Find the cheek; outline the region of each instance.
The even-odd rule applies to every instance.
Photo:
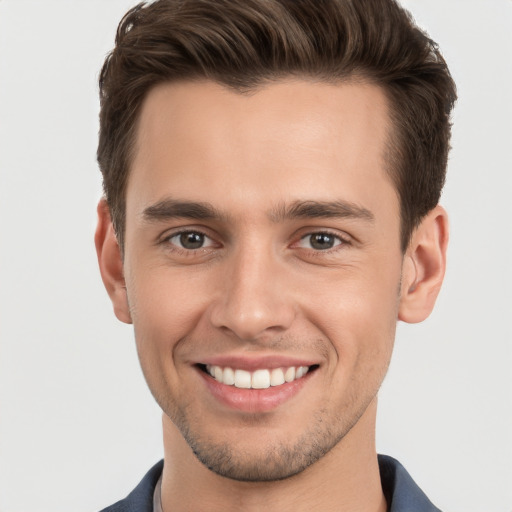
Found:
[[[138,354],[143,372],[150,388],[159,403],[164,397],[158,397],[159,390],[170,389],[179,389],[181,384],[179,380],[180,364],[182,360],[180,349],[185,338],[194,332],[200,322],[205,306],[205,293],[196,287],[194,281],[162,267],[137,275],[137,279],[127,280],[127,289]]]
[[[354,409],[362,410],[378,392],[389,366],[395,337],[397,310],[397,294],[395,286],[388,288],[396,292],[384,294],[367,288],[365,294],[359,295],[347,284],[337,302],[332,301],[330,306],[322,312],[331,320],[325,321],[317,320],[317,325],[322,327],[324,337],[328,339],[332,349],[333,357],[329,359],[326,383],[332,391],[330,399],[336,410],[341,412]]]
[[[175,274],[171,276],[168,269],[154,269],[137,275],[137,279],[127,280],[127,289],[139,361],[148,386],[161,408],[173,417],[178,416],[179,408],[174,398],[181,395],[183,404],[187,403],[187,394],[182,392],[181,372],[186,364],[184,360],[182,347],[186,338],[196,329],[204,310],[204,293],[194,288],[190,280]],[[174,390],[173,394],[168,392]]]
[[[366,361],[367,366],[386,365],[392,350],[397,322],[400,275],[399,269],[388,269],[384,272],[360,272],[356,270],[351,273],[340,274],[337,279],[332,277],[324,283],[324,287],[316,286],[304,299],[304,309],[311,322],[316,325],[330,342],[336,354],[335,364],[339,363],[346,367],[354,367]]]
[[[156,341],[161,341],[162,336],[167,339],[167,343],[171,342],[170,335],[175,340],[180,338],[186,333],[190,331],[190,327],[195,324],[206,306],[206,292],[203,288],[204,282],[189,275],[185,272],[172,272],[162,265],[160,268],[150,269],[143,274],[137,274],[137,278],[127,281],[127,289],[130,308],[136,332],[149,336]]]

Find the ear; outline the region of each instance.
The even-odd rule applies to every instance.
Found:
[[[448,218],[446,212],[441,206],[437,206],[426,216],[414,232],[404,258],[402,269],[402,275],[401,292],[398,319],[410,323],[416,323],[425,320],[431,313],[442,284],[446,267],[446,253],[448,241]]]
[[[100,271],[104,285],[111,299],[116,317],[121,321],[127,323],[132,323],[127,297],[123,268],[123,263],[120,250],[112,223],[108,206],[104,198],[100,200],[97,208],[98,220],[95,236],[95,243]]]

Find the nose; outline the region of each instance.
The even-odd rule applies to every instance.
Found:
[[[284,333],[291,325],[295,317],[295,306],[293,302],[291,287],[286,285],[286,270],[281,262],[268,250],[241,250],[226,263],[222,281],[219,285],[218,298],[212,306],[210,314],[211,323],[217,328],[231,333],[241,340],[255,341],[269,334],[276,335]]]

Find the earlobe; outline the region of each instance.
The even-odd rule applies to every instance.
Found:
[[[446,267],[446,253],[448,241],[448,220],[446,212],[441,206],[437,206],[425,217],[413,234],[403,261],[401,291],[398,319],[410,323],[416,323],[425,320],[431,313],[442,284]]]
[[[104,285],[111,299],[116,317],[121,321],[125,323],[132,323],[127,297],[123,268],[123,263],[121,253],[112,223],[108,206],[105,199],[101,199],[97,207],[98,221],[95,236],[95,243],[100,271]]]

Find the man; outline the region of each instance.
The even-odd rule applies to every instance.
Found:
[[[455,86],[437,48],[393,0],[187,0],[162,0],[133,8],[120,23],[115,48],[105,62],[100,78],[101,104],[98,157],[106,196],[99,204],[96,243],[101,274],[119,320],[133,324],[139,357],[147,383],[163,412],[165,460],[154,467],[132,493],[107,511],[160,511],[243,510],[438,511],[396,460],[375,454],[376,397],[390,361],[397,321],[420,322],[430,314],[444,276],[448,230],[446,213],[438,204],[446,169]]]

